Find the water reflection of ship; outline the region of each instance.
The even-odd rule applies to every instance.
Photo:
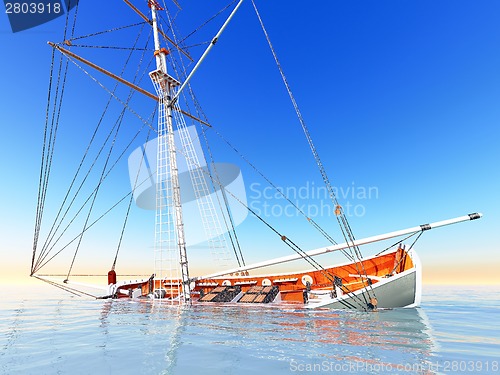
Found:
[[[175,306],[164,304],[158,304],[150,303],[150,301],[104,300],[100,316],[100,327],[103,331],[105,341],[102,346],[104,352],[104,356],[113,349],[108,348],[108,341],[113,338],[109,328],[115,324],[109,320],[114,319],[128,321],[123,316],[131,316],[131,330],[139,330],[144,339],[151,342],[147,343],[148,350],[141,352],[144,356],[142,361],[144,373],[155,373],[161,370],[161,373],[171,374],[176,366],[178,349],[181,343],[181,338],[186,326],[187,310],[179,306]],[[142,322],[138,327],[136,317],[141,316]]]
[[[336,346],[340,349],[331,354],[330,360],[354,363],[365,369],[379,369],[383,368],[400,369],[404,367],[416,370],[418,365],[418,373],[426,373],[431,368],[429,360],[437,351],[438,346],[432,332],[431,326],[425,310],[420,308],[411,308],[407,309],[395,309],[381,310],[369,314],[363,313],[355,314],[338,311],[294,312],[300,315],[300,319],[295,320],[290,330],[299,329],[309,332],[316,338],[316,342]],[[394,352],[400,353],[395,356],[390,354]],[[385,356],[380,354],[385,352],[389,353]],[[362,346],[362,351],[355,350]]]
[[[317,332],[318,342],[326,342],[336,344],[349,344],[358,345],[362,342],[364,346],[392,345],[400,347],[417,348],[423,343],[432,352],[436,344],[432,336],[432,330],[425,311],[420,308],[382,310],[369,314],[363,313],[350,315],[342,311],[329,311],[305,312],[297,311],[293,314],[304,318],[293,322],[293,327]],[[369,335],[371,340],[366,340]],[[380,336],[385,333],[384,337]]]
[[[107,332],[110,319],[119,319],[122,314],[145,317],[140,330],[144,332],[144,337],[155,348],[143,358],[145,367],[153,366],[148,361],[153,357],[161,362],[155,364],[170,373],[193,365],[188,359],[190,352],[199,350],[210,352],[214,359],[221,355],[237,358],[246,357],[284,361],[297,360],[317,363],[354,364],[358,366],[382,366],[396,370],[402,366],[422,366],[415,373],[429,373],[430,366],[425,366],[437,352],[437,345],[425,310],[420,308],[381,310],[371,313],[356,313],[337,310],[305,310],[283,305],[279,308],[234,304],[230,306],[226,305],[194,306],[188,310],[164,304],[155,304],[150,301],[133,301],[120,300],[105,302],[101,315],[102,327]],[[210,347],[204,347],[208,340]]]

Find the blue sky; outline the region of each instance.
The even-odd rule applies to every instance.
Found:
[[[497,283],[499,262],[499,199],[500,175],[498,171],[500,131],[500,31],[498,24],[500,5],[496,0],[426,1],[393,1],[383,1],[263,2],[257,4],[294,93],[332,182],[341,192],[340,201],[352,206],[351,225],[358,238],[479,211],[485,213],[482,220],[428,232],[417,244],[428,282],[468,281],[470,277]],[[277,185],[298,196],[300,187],[310,195],[299,201],[311,210],[329,204],[324,197],[311,197],[314,187],[321,188],[322,181],[250,3],[246,1],[192,82],[198,98],[212,124]],[[2,198],[0,213],[0,249],[2,274],[26,275],[29,271],[51,50],[45,41],[61,41],[64,17],[30,30],[12,34],[5,13],[0,19],[2,88],[0,116],[4,142],[1,148]],[[60,151],[70,157],[78,150],[91,122],[95,122],[107,94],[75,69],[71,81],[79,95],[67,101],[67,113],[63,120],[71,125],[61,132]],[[81,2],[76,36],[140,20],[125,4],[101,4],[97,7]],[[265,183],[213,135],[209,134],[217,161],[241,165],[249,202],[262,210],[264,203],[282,213],[287,204],[275,199],[263,199]],[[289,253],[256,219],[248,218],[240,227],[240,238],[250,260],[262,260],[273,254],[280,256]],[[328,245],[299,216],[271,215],[269,221],[305,249]],[[153,241],[153,216],[136,208],[128,246],[147,254]],[[202,5],[185,1],[178,20],[180,31],[185,34],[226,4],[220,1]],[[83,51],[110,70],[120,69],[108,51]],[[111,219],[88,244],[96,248],[117,246],[110,240],[98,236],[115,223]],[[315,219],[340,241],[333,216],[324,215]],[[112,176],[120,192],[126,192],[127,171],[123,166]],[[195,36],[207,41],[223,20],[219,18]],[[136,106],[148,117],[153,108],[148,99],[137,99]],[[114,15],[102,27],[96,23],[95,12]],[[64,191],[63,183],[54,178],[52,187]],[[141,125],[131,116],[129,132]],[[192,49],[193,57],[201,56],[202,48]],[[147,76],[141,85],[152,92]],[[132,251],[124,257],[134,263]],[[130,45],[133,41],[124,40],[120,45]]]

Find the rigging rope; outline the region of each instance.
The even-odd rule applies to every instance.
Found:
[[[282,241],[302,258],[318,271],[322,273],[324,277],[334,284],[336,277],[318,263],[313,257],[309,255],[295,243],[286,236],[282,234],[260,215],[246,204],[239,198],[225,187],[219,180],[214,180],[219,186],[221,190],[224,190],[243,206],[259,220],[264,224],[272,231],[279,236]],[[348,293],[348,297],[360,300],[359,296],[350,292],[346,286],[345,288]],[[181,153],[187,160],[190,157],[182,151],[184,150],[176,149],[176,152]],[[367,301],[363,293],[362,295],[365,300],[365,304],[360,303],[360,307],[366,310]],[[208,173],[208,172],[202,169],[203,173]],[[340,304],[344,302],[339,299]],[[196,164],[193,160],[192,162]]]
[[[49,119],[50,105],[51,100],[50,100],[52,88],[52,82],[54,67],[55,51],[53,48],[52,52],[48,94],[46,112],[45,127],[43,141],[41,162],[39,180],[39,186],[37,204],[35,220],[35,224],[33,244],[33,248],[31,268],[31,276],[34,272],[34,267],[39,235],[41,226],[42,215],[43,209],[42,211],[43,189],[44,182],[43,184],[44,167],[45,153],[47,138],[47,132]]]
[[[224,142],[244,161],[258,174],[277,192],[301,214],[311,224],[329,241],[333,244],[337,244],[337,242],[315,221],[310,217],[296,204],[280,189],[266,176],[247,158],[214,127],[212,126],[210,129],[215,132],[218,137]]]
[[[184,42],[189,38],[200,30],[216,18],[234,4],[239,0],[233,0],[232,2],[227,5],[214,15],[207,20],[197,28],[195,29],[190,33],[182,39],[178,43],[182,43]]]
[[[261,172],[246,158],[215,129],[213,129],[222,140],[261,176],[282,196],[299,212],[326,238],[333,244],[336,244],[332,237],[317,224],[313,219],[309,217],[292,201],[279,189]],[[199,116],[206,118],[193,93],[190,85],[188,85],[189,90]],[[230,212],[229,211],[225,194],[225,190],[221,189],[228,213],[235,238],[237,239],[236,233]],[[203,133],[213,165],[213,158],[210,147],[209,147],[205,129],[203,128]],[[354,261],[354,257],[349,255],[345,250],[341,250],[347,258]],[[237,242],[241,257],[243,257],[238,240]],[[182,65],[184,69],[183,74],[187,77],[187,73],[184,65]],[[181,76],[177,70],[174,63],[173,65],[175,71]],[[213,177],[210,173],[210,177],[213,186]],[[167,15],[171,23],[168,10],[167,11]],[[173,30],[173,26],[171,24],[169,28]],[[174,33],[174,39],[178,44]],[[182,40],[186,40],[187,37]],[[204,116],[200,116],[201,113]],[[216,170],[213,172],[217,173]],[[233,245],[233,249],[235,250]],[[238,258],[237,253],[236,256]]]
[[[313,258],[309,256],[297,245],[292,241],[275,230],[271,225],[225,188],[219,180],[218,174],[215,169],[215,176],[209,171],[204,173],[208,174],[213,185],[219,185],[226,204],[226,210],[228,207],[226,193],[230,194],[234,198],[255,216],[280,236],[287,246],[288,246],[297,253],[318,271],[322,272],[327,279],[333,284],[336,278],[327,271]],[[258,173],[277,191],[288,201],[317,229],[332,243],[337,244],[313,219],[308,217],[304,212],[279,189],[243,155],[213,127],[211,127],[222,140],[248,164]],[[349,298],[354,298],[362,309],[365,309],[367,301],[363,304],[359,296],[354,294],[345,286],[341,286],[343,290]],[[195,105],[199,117],[207,118],[205,114],[202,110],[193,92],[190,83],[188,89]],[[213,155],[206,136],[206,130],[203,126],[202,131],[213,166],[214,162]],[[237,239],[236,231],[233,223],[231,220],[232,229],[237,242],[241,257],[243,260],[243,255]],[[344,300],[338,300],[341,304],[348,308],[354,308],[356,307]],[[173,62],[174,69],[179,76],[181,76],[176,68]],[[188,75],[183,65],[184,70],[182,73],[186,76]],[[354,262],[354,258],[345,253],[346,257],[351,258]],[[186,157],[182,151],[176,150]]]
[[[308,218],[304,213],[304,215],[313,226],[317,226],[316,227],[321,233],[322,229],[313,221],[311,222],[310,218]],[[198,104],[193,94],[192,93],[193,102],[195,103],[196,108],[200,113],[200,109]],[[335,241],[324,231],[323,230],[323,235],[325,235],[325,237],[329,238],[330,242],[335,243]],[[343,250],[342,251],[346,257],[352,259],[354,262],[354,256],[350,256],[348,253]],[[212,183],[214,182],[214,178],[212,174],[210,172],[210,176]],[[222,187],[221,186],[221,191],[226,191],[226,189]],[[173,26],[171,24],[169,28],[173,30]],[[294,206],[294,207],[298,208],[294,203],[290,201]],[[188,75],[185,72],[185,66],[184,69],[184,75]],[[322,271],[323,269],[318,263],[318,265]],[[276,188],[274,184],[271,184],[272,186]],[[292,246],[294,245],[288,244],[290,247],[290,245]],[[365,298],[365,303],[367,303],[367,302]],[[168,9],[167,11],[167,16],[168,14]],[[174,34],[174,38],[175,40],[175,36]],[[175,66],[174,64],[174,68],[175,70]],[[180,75],[178,74],[178,76],[182,76]],[[204,131],[204,135],[205,137],[205,133]],[[255,167],[252,168],[256,169]],[[269,181],[267,178],[266,181],[267,179],[269,183]],[[176,42],[177,44],[179,43],[177,42]],[[278,191],[280,190],[278,189],[277,189]],[[282,193],[281,190],[280,193]],[[356,267],[358,267],[357,264]],[[189,87],[190,89],[190,84]],[[307,127],[306,130],[307,132]],[[248,162],[247,159],[246,161]],[[185,40],[184,38],[183,40]],[[170,19],[169,20],[170,22]],[[181,60],[182,62],[182,59]],[[293,99],[293,96],[292,97]],[[298,108],[297,109],[298,111]],[[206,116],[205,117],[206,119]],[[220,185],[220,182],[219,183]],[[363,265],[362,266],[363,268]]]
[[[396,270],[397,268],[406,257],[406,256],[408,253],[413,247],[418,240],[419,240],[423,233],[423,231],[420,231],[417,237],[414,241],[410,246],[408,250],[402,250],[405,252],[405,256],[402,256],[398,263],[395,265],[391,273],[392,275]],[[414,232],[413,236],[415,234]]]
[[[62,236],[66,231],[76,217],[81,211],[89,200],[90,196],[58,238],[53,245],[49,248],[50,243],[53,241],[55,235],[74,202],[79,192],[91,171],[109,138],[114,127],[110,132],[104,143],[90,167],[87,173],[66,210],[57,227],[55,226],[58,219],[68,198],[70,192],[74,184],[92,143],[101,124],[113,97],[118,98],[114,94],[118,86],[117,83],[113,91],[107,90],[110,94],[110,97],[106,105],[92,137],[82,159],[68,190],[50,231],[45,244],[39,255],[36,263],[32,267],[32,273],[41,268],[41,264],[46,265],[44,261]],[[133,141],[139,134],[143,130],[141,129],[135,135],[132,140],[108,172],[109,173],[123,156],[126,151],[131,145]],[[139,72],[139,68],[145,55],[145,52],[143,52],[134,80],[136,80]],[[132,53],[130,53],[122,70],[122,75],[130,59]],[[144,22],[143,26],[134,44],[134,47],[136,45],[144,27]],[[141,80],[147,72],[144,72],[139,81]],[[149,38],[145,46],[147,51],[147,46],[149,42]],[[150,124],[143,120],[143,123],[146,123],[151,128]],[[156,105],[155,110],[156,112]]]
[[[224,224],[226,228],[235,257],[239,266],[245,265],[244,257],[241,248],[236,231],[234,221],[230,209],[225,192],[222,188],[220,191],[223,197],[225,204],[223,205],[220,200],[219,195],[215,194],[218,205],[221,211]],[[211,163],[209,166],[206,162],[206,158],[204,154],[202,155],[207,165],[208,175],[213,191],[216,192],[214,180],[214,173],[218,180],[218,174],[210,147],[206,138],[206,134],[203,133],[208,152],[210,157]],[[179,51],[178,50],[179,61],[178,65],[172,55],[170,61],[173,68],[178,77],[183,77],[185,80],[188,75],[186,66]],[[179,46],[180,43],[175,32],[172,18],[167,8],[165,8],[167,16],[174,42]],[[188,90],[199,116],[200,114],[199,105],[196,100],[194,93],[190,84],[188,84]],[[184,92],[183,91],[182,96],[187,107],[186,109],[190,112],[189,103]],[[224,215],[224,210],[228,216]],[[204,131],[204,127],[202,127],[202,131]],[[231,228],[228,227],[230,223]]]
[[[306,218],[308,222],[322,234],[331,244],[338,244],[322,227],[295,204],[291,199],[287,197],[281,189],[280,189],[267,177],[227,139],[212,125],[210,125],[210,129],[216,133],[216,135],[246,163],[257,173],[277,192],[295,208],[300,214]],[[209,123],[208,119],[197,100],[192,88],[191,84],[188,84],[188,90],[195,106],[198,117],[203,118],[205,122]],[[214,160],[208,140],[205,127],[202,127],[202,131],[212,163],[214,165]],[[232,221],[231,215],[227,203],[227,199],[225,196],[225,190],[222,190],[227,211],[231,221]],[[354,261],[354,258],[344,251],[346,250],[341,250],[347,258]],[[231,222],[232,230],[235,237],[237,237],[234,224],[235,223]],[[187,73],[184,66],[183,76],[186,77]],[[238,247],[242,258],[243,256],[237,239]],[[213,185],[213,176],[210,174],[210,178]],[[178,72],[174,66],[174,70],[178,73]],[[217,175],[216,170],[215,173]]]
[[[109,162],[122,124],[123,118],[125,111],[125,107],[122,111],[118,120],[118,125],[116,128],[112,142],[102,170],[100,178],[95,191],[94,191],[92,199],[88,213],[84,223],[83,228],[82,234],[79,238],[79,240],[75,250],[74,255],[69,268],[66,279],[69,279],[70,274],[72,270],[77,254],[80,248],[81,243],[83,239],[83,234],[88,223],[95,203],[104,179],[106,172],[107,167]],[[132,94],[128,97],[131,98]]]
[[[40,170],[40,178],[34,236],[32,262],[30,275],[34,274],[34,265],[43,215],[44,207],[49,180],[53,155],[56,139],[60,116],[61,107],[64,94],[64,89],[66,82],[68,65],[68,61],[65,62],[63,82],[60,86],[63,57],[61,56],[59,60],[59,65],[55,96],[53,103],[52,118],[48,137],[47,141],[47,130],[50,114],[50,103],[53,78],[54,58],[54,51],[51,60],[51,66],[49,82],[49,89],[47,101],[46,116],[42,154],[42,158]],[[64,39],[66,39],[69,25],[69,12],[67,12],[65,18]],[[71,31],[73,37],[75,28],[78,11],[78,4],[77,2],[73,19],[73,25]],[[61,92],[59,100],[59,107],[56,116],[56,111],[59,94],[59,87],[61,87]]]
[[[89,195],[80,208],[76,213],[52,246],[43,257],[39,257],[41,258],[39,262],[43,262],[64,234],[72,224],[89,201],[92,197],[96,189]],[[109,174],[115,167],[119,161],[124,155],[127,150],[129,149],[133,142],[141,132],[144,127],[143,126],[136,134],[125,148],[121,155],[117,159],[113,165],[113,166],[109,168],[108,172],[105,177],[106,178]],[[60,250],[53,256],[46,261],[44,263],[37,267],[37,270],[42,268],[45,265],[63,250],[77,239],[80,234],[76,237],[69,243]],[[112,208],[107,211],[97,220],[93,224],[95,224],[98,220],[103,217],[126,198],[130,194],[128,194],[118,201]],[[142,182],[139,186],[148,181],[149,181],[149,177]],[[154,115],[155,111],[153,111],[152,118]]]
[[[119,240],[111,270],[115,270],[116,265],[119,252],[127,223],[134,196],[132,193],[130,197],[127,210]],[[132,191],[136,190],[139,177],[142,168],[142,164],[146,157],[145,154],[146,150],[147,149],[143,148],[142,156],[136,175]],[[145,144],[149,141],[151,130],[149,130],[146,139]]]
[[[102,88],[110,94],[110,95],[130,112],[133,114],[144,124],[150,127],[153,131],[157,131],[151,124],[151,123],[147,121],[142,117],[133,109],[113,92],[113,91],[109,89],[91,74],[85,69],[70,57],[68,57],[68,59],[87,75]],[[151,62],[154,59],[152,58]]]
[[[67,278],[68,279],[72,269],[83,238],[83,234],[88,223],[101,186],[104,178],[110,173],[106,171],[120,130],[126,110],[124,106],[117,120],[117,124],[115,133],[106,159],[103,167],[102,168],[101,176],[93,195],[92,201],[85,221],[83,230],[78,243],[70,266],[68,271]],[[136,90],[130,89],[126,104],[129,104]],[[133,51],[131,51],[122,69],[122,75],[130,60]],[[139,62],[133,81],[135,83],[139,75],[140,68],[141,64]],[[136,45],[142,33],[142,27],[140,32],[137,36],[134,46]],[[141,63],[144,56],[144,52],[140,61]],[[118,246],[117,252],[118,254],[119,248]],[[126,218],[125,220],[125,226],[126,224]],[[128,217],[128,210],[127,215]],[[123,237],[123,230],[122,235]],[[120,242],[121,244],[121,237]]]
[[[36,276],[34,277],[49,284],[56,287],[61,289],[76,296],[81,297],[82,295],[86,295],[94,298],[97,299],[98,297],[94,295],[90,294],[74,288],[70,288],[69,286],[59,284],[59,283],[49,280]]]
[[[125,50],[140,51],[144,51],[147,49],[141,48],[124,47],[114,46],[103,46],[93,45],[75,44],[70,45],[73,47],[86,48],[108,49]],[[152,52],[154,51],[152,50],[146,50]]]
[[[353,254],[357,257],[366,277],[366,271],[363,266],[361,253],[358,247],[354,244],[355,238],[344,211],[338,201],[332,185],[329,179],[323,164],[320,158],[309,131],[306,125],[297,103],[290,87],[271,41],[255,3],[254,0],[252,0],[252,3],[262,29],[272,53],[289,96],[305,135],[318,168],[328,191],[333,204],[336,209],[336,218],[346,243]],[[370,290],[374,295],[373,289],[370,283],[367,283]],[[370,294],[367,287],[368,296]]]
[[[47,264],[64,250],[74,242],[84,233],[87,231],[108,214],[114,209],[128,197],[135,192],[131,191],[125,195],[121,198],[107,210],[96,219],[90,224],[86,227],[84,231],[79,233],[63,247],[48,259],[47,259],[37,268],[39,269],[43,268]],[[137,187],[138,188],[145,183],[150,181],[149,176],[143,180]],[[87,203],[92,196],[92,195],[87,199]]]
[[[286,196],[281,189],[280,189],[261,172],[242,154],[227,140],[216,130],[214,126],[212,126],[209,128],[216,132],[216,134],[248,164],[259,174],[278,192],[291,204],[319,231],[328,239],[331,240],[332,244],[338,244],[311,218],[307,217],[307,215]],[[341,251],[347,258],[353,262],[356,262],[354,257],[349,254],[343,249],[339,251]],[[347,294],[354,293],[346,286],[341,286]],[[324,268],[316,261],[311,257],[315,261],[317,265],[316,269],[324,270]],[[226,193],[227,189],[220,189]],[[305,256],[309,256],[304,252],[302,251]],[[246,208],[249,208],[241,202]],[[302,254],[301,257],[305,257]],[[205,128],[202,129],[205,131]]]
[[[415,232],[413,233],[412,233],[403,239],[398,241],[386,248],[376,254],[376,256],[378,256],[390,249],[394,247],[399,244],[403,243],[405,241],[420,232]]]
[[[229,228],[225,215],[223,215],[224,220],[236,258],[238,259],[238,266],[245,265],[245,262],[243,254],[237,234],[234,219],[231,211],[229,208],[229,203],[225,189],[220,189],[224,201],[224,205],[222,205],[219,199],[218,195],[216,195],[220,208],[225,207],[229,222],[231,226],[231,231]],[[213,174],[209,172],[211,182],[215,192],[214,174],[217,180],[221,179],[220,178],[215,165],[215,161],[208,140],[205,127],[201,127],[205,143],[210,157],[211,165],[213,169],[214,173]],[[191,91],[191,86],[189,86],[189,90]],[[239,249],[237,253],[236,247]],[[240,263],[239,257],[242,259]]]
[[[139,22],[134,24],[118,27],[111,29],[106,30],[97,32],[90,34],[85,35],[68,39],[66,39],[70,42],[95,36],[124,29],[141,25],[143,26],[149,22],[142,21],[144,22]]]
[[[245,262],[242,250],[236,230],[236,227],[232,213],[230,209],[225,189],[219,189],[223,198],[224,204],[221,203],[219,196],[215,194],[221,212],[226,212],[226,215],[222,214],[223,220],[236,258],[239,266],[245,265]],[[206,147],[210,158],[210,167],[207,163],[208,176],[213,190],[217,192],[215,180],[220,180],[218,171],[217,170],[211,147],[210,147],[206,133],[206,127],[202,126],[201,128]],[[188,84],[187,88],[195,106],[198,117],[204,117],[207,123],[209,122],[205,114],[202,110],[193,92],[191,84]],[[187,74],[185,66],[183,65],[183,72],[185,78]],[[183,93],[183,97],[185,98],[185,94]],[[187,106],[188,101],[185,101]]]
[[[59,284],[55,282],[36,276],[33,276],[37,279],[47,283],[50,285],[54,286],[63,290],[78,297],[81,297],[80,291],[75,290],[71,290],[71,289],[65,286]]]
[[[40,262],[42,262],[45,257],[45,253],[47,249],[48,244],[52,241],[54,234],[52,234],[56,223],[61,213],[65,203],[74,184],[92,143],[95,137],[100,124],[102,120],[102,116],[96,128],[85,153],[76,172],[70,185],[65,196],[50,230],[45,243],[39,255],[37,265],[35,265],[35,269]],[[60,223],[55,230],[57,231],[63,220],[70,208],[87,177],[90,172],[90,169],[76,193],[72,201],[66,211]],[[110,98],[105,108],[107,108],[111,100]]]
[[[215,126],[211,125],[210,129],[215,132],[217,136],[247,164],[258,174],[278,193],[288,202],[316,229],[331,243],[335,245],[337,242],[315,221],[302,210],[289,198],[284,193],[282,189],[280,189],[266,176],[244,155],[228,140],[217,130]],[[207,117],[196,99],[190,85],[188,85],[192,97],[199,117],[204,118],[207,123],[208,121]],[[354,261],[354,258],[342,249],[341,252],[350,260]],[[202,129],[204,137],[208,148],[208,140],[206,136],[206,130],[204,126]],[[213,160],[212,153],[209,151],[212,160]]]

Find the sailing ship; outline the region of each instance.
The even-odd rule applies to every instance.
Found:
[[[194,61],[175,32],[174,20],[166,5],[153,0],[148,0],[149,15],[128,0],[123,0],[152,32],[154,69],[148,73],[155,93],[73,52],[79,38],[65,33],[65,39],[59,43],[48,42],[53,51],[52,64],[56,53],[60,53],[62,70],[71,61],[109,93],[109,98],[121,103],[126,111],[133,112],[144,124],[152,126],[132,109],[127,100],[120,99],[114,91],[105,88],[89,71],[115,80],[117,84],[156,101],[156,140],[139,148],[137,173],[130,176],[131,188],[127,217],[132,203],[145,189],[143,183],[149,181],[155,204],[155,239],[153,268],[149,277],[127,279],[117,275],[115,268],[118,252],[103,284],[90,286],[101,291],[91,295],[97,298],[122,298],[145,299],[176,304],[223,304],[246,303],[275,306],[292,304],[306,308],[354,309],[367,311],[379,308],[416,307],[420,304],[422,288],[422,265],[413,245],[423,233],[431,229],[480,218],[481,214],[476,213],[356,240],[343,208],[337,197],[292,93],[255,3],[251,1],[270,47],[329,196],[344,242],[338,243],[310,217],[293,205],[328,242],[326,247],[306,251],[248,206],[245,200],[233,193],[221,179],[213,163],[208,167],[208,157],[196,147],[195,137],[185,121],[196,122],[203,132],[212,126],[204,117],[189,83],[244,1],[232,2],[229,15],[190,71],[182,62],[183,58]],[[61,87],[49,88],[49,101],[53,100],[54,108],[48,104],[33,247],[31,276],[75,294],[84,293],[89,284],[73,280],[73,267],[84,236],[96,222],[90,219],[90,210],[76,236],[58,248],[56,244],[77,217],[82,217],[83,207],[92,207],[109,170],[108,159],[95,187],[72,219],[68,219],[71,206],[80,190],[73,179],[52,225],[46,232],[46,241],[41,241],[42,225],[59,121]],[[228,208],[230,200],[242,206],[258,219],[291,250],[291,254],[251,264],[245,264],[238,242],[239,257],[234,244],[237,240],[234,218]],[[194,274],[190,266],[189,244],[185,216],[186,204],[183,198],[188,183],[201,216],[201,225],[207,242],[214,249],[228,247],[226,236],[230,236],[238,265],[234,267],[220,267],[207,274]],[[70,259],[69,272],[59,275],[42,273],[46,266],[76,243],[76,249]],[[371,256],[363,257],[360,246],[374,243],[398,237],[397,243]],[[266,274],[266,267],[285,264],[301,259],[309,264],[304,270]],[[318,255],[341,252],[347,260],[336,265],[324,266],[318,262]],[[180,103],[189,100],[194,104],[195,112],[183,108]],[[156,169],[145,155],[154,148]],[[284,198],[288,199],[270,180],[264,177]],[[404,244],[411,236],[416,238],[410,246]],[[186,165],[186,172],[180,173],[181,163]],[[85,152],[75,177],[79,172],[85,158]],[[223,215],[225,230],[218,215]],[[52,66],[50,81],[56,73]],[[257,170],[244,156],[244,161]],[[69,192],[76,190],[73,200]],[[216,208],[216,201],[225,207]],[[172,6],[181,8],[175,0]],[[146,178],[140,177],[147,169]]]

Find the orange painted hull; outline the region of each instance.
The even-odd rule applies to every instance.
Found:
[[[247,271],[210,279],[197,280],[192,288],[192,299],[197,300],[201,294],[205,294],[218,286],[240,286],[242,292],[246,292],[253,286],[265,286],[270,285],[279,287],[281,301],[286,302],[303,303],[303,292],[306,288],[309,281],[311,290],[332,290],[332,275],[342,278],[342,286],[350,292],[354,292],[367,286],[367,276],[373,286],[378,282],[377,278],[383,278],[401,273],[414,267],[413,261],[405,250],[399,249],[395,251],[366,259],[361,262],[343,264],[327,268],[323,270],[313,270],[298,272],[263,275],[250,275]],[[143,295],[148,295],[154,289],[164,289],[166,298],[178,298],[178,291],[182,290],[180,280],[155,280],[121,287],[121,289],[134,289],[140,287]]]

